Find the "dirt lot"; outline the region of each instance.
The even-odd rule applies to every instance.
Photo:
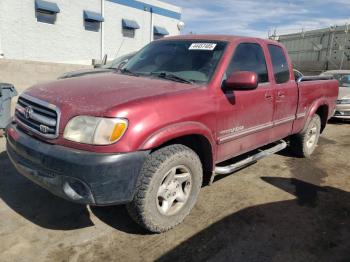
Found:
[[[198,202],[190,216],[183,224],[168,233],[157,235],[148,234],[130,220],[124,207],[88,207],[72,204],[56,197],[35,185],[18,174],[11,165],[4,150],[4,138],[0,140],[0,261],[167,261],[338,261],[350,261],[350,124],[337,122],[328,126],[313,157],[309,160],[293,158],[290,152],[286,151],[263,160],[230,176],[218,178],[212,186],[203,188]]]

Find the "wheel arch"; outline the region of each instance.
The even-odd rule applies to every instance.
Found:
[[[329,106],[326,100],[317,100],[312,106],[309,112],[307,120],[305,123],[304,130],[308,125],[314,115],[316,114],[320,117],[321,121],[321,133],[322,133],[326,126],[329,116]]]
[[[207,184],[214,169],[216,153],[214,140],[209,129],[200,123],[192,122],[187,122],[185,123],[177,124],[165,127],[149,137],[141,146],[140,150],[150,150],[154,151],[165,146],[172,144],[181,144],[186,146],[190,148],[197,153],[201,161],[203,168],[203,180],[204,184]]]

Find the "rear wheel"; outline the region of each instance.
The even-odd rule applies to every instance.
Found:
[[[298,134],[292,136],[290,140],[290,145],[292,150],[297,156],[302,157],[310,157],[311,155],[314,151],[317,145],[319,139],[321,128],[321,120],[319,116],[320,115],[314,115],[304,130]]]
[[[135,221],[143,227],[152,232],[164,232],[174,227],[183,221],[185,217],[189,214],[197,199],[202,183],[202,166],[198,155],[188,147],[181,145],[172,145],[160,149],[152,153],[146,161],[142,169],[133,201],[127,205],[128,212]]]

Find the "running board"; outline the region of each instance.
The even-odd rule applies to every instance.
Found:
[[[287,143],[282,140],[278,142],[278,144],[272,147],[265,150],[260,150],[260,152],[247,158],[233,164],[226,166],[216,166],[215,168],[215,172],[213,173],[220,175],[225,175],[230,174],[259,160],[263,158],[273,154],[286,148],[287,147]],[[212,179],[213,180],[214,179],[214,175],[213,174]],[[211,183],[213,182],[212,180]]]

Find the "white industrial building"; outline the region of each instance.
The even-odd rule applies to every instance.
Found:
[[[44,0],[0,0],[0,58],[75,64],[91,64],[91,59],[101,59],[106,53],[110,59],[139,49],[154,39],[168,35],[178,35],[182,26],[181,19],[181,11],[179,7],[155,0]]]

